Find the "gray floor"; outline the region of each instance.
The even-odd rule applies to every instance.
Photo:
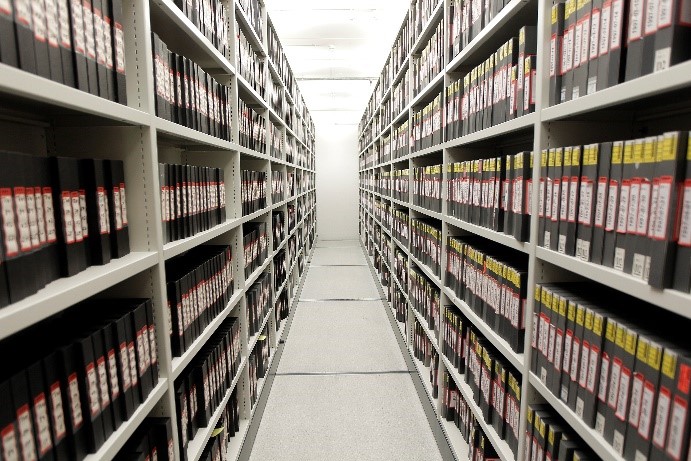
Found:
[[[437,460],[442,458],[426,416],[381,300],[371,301],[317,301],[323,299],[380,298],[359,242],[355,241],[317,242],[300,299],[304,301],[298,303],[250,455],[250,460]],[[357,266],[320,267],[330,264],[348,264]]]

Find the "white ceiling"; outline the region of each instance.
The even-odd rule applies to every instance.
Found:
[[[338,119],[340,123],[358,123],[383,66],[409,6],[409,0],[265,0],[267,9],[298,82],[307,106],[314,118],[321,112],[335,112],[329,114],[330,120]]]

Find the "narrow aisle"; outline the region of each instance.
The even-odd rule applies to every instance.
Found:
[[[392,328],[362,248],[357,240],[317,242],[281,357],[249,457],[250,461],[261,460],[439,460],[443,459],[412,379]],[[244,449],[242,459],[246,459],[248,450]],[[252,444],[249,436],[246,445]]]

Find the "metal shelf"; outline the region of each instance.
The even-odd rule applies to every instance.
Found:
[[[518,353],[513,350],[505,339],[500,336],[483,321],[463,300],[459,299],[453,291],[448,287],[444,287],[443,292],[455,306],[461,310],[464,316],[470,320],[473,324],[482,334],[485,338],[489,339],[495,348],[519,371],[524,369],[524,357],[523,353]]]
[[[96,453],[86,456],[83,461],[101,461],[114,459],[118,453],[141,424],[149,415],[161,399],[168,389],[167,383],[164,378],[159,377],[159,381],[142,404],[137,408],[129,419],[123,422],[119,428],[109,437]]]
[[[148,126],[151,122],[151,116],[147,113],[91,94],[47,79],[13,67],[0,63],[0,91],[2,106],[7,107],[16,106],[19,111],[32,113],[34,117],[54,117],[58,121],[69,116],[88,116],[94,118],[90,120],[79,119],[82,125],[135,125]]]
[[[176,380],[219,327],[226,319],[232,310],[239,306],[239,302],[245,294],[245,290],[237,289],[224,309],[205,329],[202,333],[180,357],[173,357],[172,364],[172,378]]]
[[[242,356],[236,375],[231,384],[230,388],[228,388],[220,404],[215,410],[206,427],[198,429],[193,439],[189,441],[186,460],[189,461],[198,461],[201,457],[209,439],[212,433],[216,428],[217,423],[225,409],[232,394],[242,374],[247,362],[247,358]]]
[[[529,242],[523,242],[516,240],[513,236],[492,230],[484,227],[469,223],[453,217],[448,216],[444,216],[444,220],[447,224],[452,225],[458,228],[482,237],[507,247],[526,254],[530,253],[533,244]]]
[[[530,372],[528,374],[531,385],[557,412],[596,454],[603,460],[620,461],[624,461],[624,458],[618,454],[610,444],[598,433],[593,429],[589,427],[565,404],[561,400],[554,396],[540,380],[537,376]]]
[[[241,7],[235,0],[232,1],[235,5],[236,19],[243,29],[245,36],[254,48],[256,53],[262,58],[267,57],[267,53],[263,43]]]
[[[158,254],[154,252],[133,252],[123,257],[116,259],[105,265],[99,266],[92,266],[73,276],[56,280],[34,294],[20,301],[0,309],[0,339],[6,338],[28,327],[48,318],[141,272],[154,266],[158,263]]]
[[[209,69],[219,69],[221,73],[231,75],[235,74],[235,69],[228,60],[226,56],[222,55],[218,50],[184,14],[172,0],[150,0],[151,10],[152,29],[160,35],[173,51],[180,53],[191,59],[204,68]]]
[[[691,294],[671,289],[658,290],[650,286],[644,281],[627,274],[608,267],[582,261],[576,258],[539,247],[536,247],[536,255],[538,259],[560,267],[596,282],[605,285],[674,313],[687,319],[691,319]]]

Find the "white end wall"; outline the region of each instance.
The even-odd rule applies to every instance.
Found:
[[[317,232],[320,240],[329,240],[358,239],[358,169],[357,146],[357,124],[343,123],[342,118],[328,112],[318,112],[312,114],[315,123],[316,139],[316,179],[317,201]]]

